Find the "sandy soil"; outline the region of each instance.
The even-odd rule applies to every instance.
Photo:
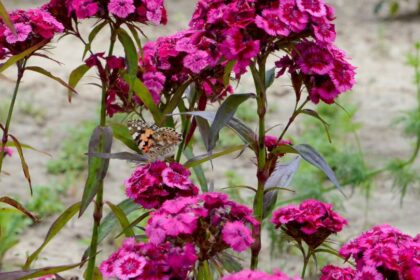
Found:
[[[363,126],[360,132],[361,143],[368,156],[368,161],[374,165],[389,158],[407,155],[411,150],[410,142],[402,137],[390,124],[400,111],[413,107],[415,100],[415,90],[412,84],[413,71],[405,64],[406,54],[412,50],[415,41],[420,39],[420,17],[404,17],[394,20],[383,20],[372,14],[374,1],[355,0],[350,4],[343,0],[330,1],[337,9],[337,17],[338,45],[347,51],[358,68],[357,85],[354,90],[354,99],[359,109],[356,118]],[[35,120],[29,116],[20,114],[16,115],[13,121],[12,132],[22,140],[57,157],[60,144],[66,136],[67,129],[78,124],[82,121],[95,118],[100,94],[85,84],[78,88],[80,95],[69,104],[66,97],[66,91],[55,83],[29,73],[25,77],[18,102],[28,102],[42,111],[42,120]],[[402,208],[399,204],[399,194],[391,190],[389,181],[383,179],[368,206],[361,195],[355,195],[345,202],[346,217],[349,217],[351,226],[343,233],[342,238],[349,237],[373,224],[389,223],[411,234],[420,232],[419,198],[417,194],[408,195]],[[91,216],[89,212],[82,218],[73,220],[59,236],[48,245],[35,265],[37,267],[78,262],[86,246],[91,226]],[[6,268],[11,269],[23,263],[27,254],[31,252],[40,245],[53,219],[47,219],[40,224],[30,228],[24,233],[20,243],[8,253],[5,260]],[[52,52],[53,56],[63,62],[63,66],[42,62],[44,67],[61,77],[67,78],[71,70],[81,64],[81,54],[83,50],[78,42],[71,38],[64,38]],[[160,35],[172,33],[185,27],[193,8],[193,1],[183,0],[167,1],[170,23],[164,28],[147,28],[146,32],[152,39]],[[18,158],[14,157],[5,163],[5,170],[13,174],[9,176],[3,176],[0,182],[0,195],[17,195],[24,200],[29,199],[29,193],[21,171]],[[121,186],[124,179],[130,174],[132,166],[123,162],[112,162],[106,181],[106,199],[116,203],[124,198]],[[55,178],[47,174],[45,165],[49,158],[28,150],[26,154],[34,185],[46,184]],[[219,160],[215,165],[216,169],[210,177],[221,178],[226,169],[240,170],[240,174],[251,184],[256,181],[253,177],[252,164],[245,158],[238,161]],[[276,97],[275,101],[279,107],[278,113],[270,117],[273,123],[286,120],[289,113],[286,104],[292,101],[286,97],[281,99]],[[74,192],[63,198],[66,204],[78,201],[83,185],[83,176],[79,183],[71,188]],[[8,8],[27,8],[46,1],[26,1],[18,4],[13,1],[5,1]],[[13,84],[2,81],[0,92],[1,100],[11,93]],[[108,41],[107,34],[103,34],[98,37],[95,46],[99,48]],[[269,267],[281,266],[282,260],[273,260]],[[72,275],[80,275],[80,271],[73,271]],[[87,31],[90,25],[86,24],[83,28]],[[366,206],[369,216],[365,217]],[[216,179],[216,185],[223,182]],[[13,77],[12,70],[7,75]],[[245,81],[245,87],[251,84]],[[116,146],[117,151],[122,146]],[[409,6],[402,8],[409,10]],[[106,257],[102,253],[100,258]]]

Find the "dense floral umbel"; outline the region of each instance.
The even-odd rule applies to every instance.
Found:
[[[280,227],[290,236],[299,242],[302,240],[306,242],[311,249],[318,247],[330,235],[338,232],[342,230],[343,226],[347,224],[347,221],[338,214],[332,210],[332,205],[312,199],[302,202],[299,206],[292,205],[281,208],[273,212],[272,222],[276,227]]]
[[[420,240],[418,237],[414,238],[401,232],[401,231],[388,225],[382,225],[374,227],[353,240],[345,244],[340,250],[340,254],[346,258],[353,258],[356,262],[356,275],[354,279],[389,279],[412,280],[416,280],[420,279]]]
[[[207,260],[224,250],[230,248],[238,252],[244,251],[252,245],[254,241],[251,234],[250,226],[259,226],[258,222],[252,215],[252,210],[245,206],[237,203],[228,199],[227,195],[220,193],[206,193],[196,197],[180,198],[165,202],[162,207],[152,214],[145,229],[151,243],[159,244],[166,241],[171,241],[192,243],[199,248],[199,260]]]
[[[351,89],[354,83],[354,67],[348,63],[342,51],[336,48],[333,44],[336,36],[334,25],[334,10],[322,0],[311,1],[295,0],[266,0],[262,1],[248,0],[231,0],[227,1],[215,0],[201,0],[198,4],[190,24],[191,28],[201,31],[207,39],[213,41],[216,49],[227,59],[236,62],[234,71],[238,77],[247,71],[247,67],[255,57],[264,58],[269,54],[281,49],[289,54],[288,58],[293,65],[297,64],[300,68],[293,67],[289,72],[299,71],[304,77],[312,101],[316,102],[320,99],[328,103],[332,102],[340,93]],[[279,73],[284,74],[284,66],[283,70]]]
[[[331,265],[326,265],[328,266],[323,267],[321,271],[321,275],[320,280],[353,280],[355,275],[355,271],[353,268],[349,267],[343,268]]]
[[[142,206],[147,209],[158,208],[166,201],[174,198],[194,196],[198,194],[198,188],[189,180],[190,172],[184,167],[177,163],[167,163],[159,161],[145,165],[137,167],[129,179],[125,181],[126,192],[128,197],[129,197]]]
[[[187,276],[194,267],[197,258],[194,246],[190,244],[178,247],[168,243],[155,244],[151,243],[138,243],[133,237],[125,240],[120,249],[114,253],[100,265],[100,271],[105,278],[117,278],[123,280],[133,279],[150,280],[170,280],[177,279],[181,280],[188,279]]]
[[[110,19],[112,16],[117,22],[130,21],[143,23],[166,24],[167,20],[166,14],[166,10],[164,6],[163,0],[51,0],[44,8],[50,11],[61,22],[66,26],[66,29],[72,30],[72,26],[71,19],[84,19],[93,17],[103,19]]]
[[[283,273],[279,271],[275,271],[273,274],[269,274],[264,272],[248,270],[244,270],[224,277],[223,276],[222,280],[298,280],[301,278],[297,277],[290,277]]]
[[[15,33],[7,27],[0,18],[0,59],[3,59],[8,56],[20,53],[43,41],[48,42],[53,38],[55,34],[60,33],[64,30],[63,25],[59,22],[49,13],[41,9],[32,9],[28,10],[17,10],[10,13],[10,18],[16,29],[16,33]]]

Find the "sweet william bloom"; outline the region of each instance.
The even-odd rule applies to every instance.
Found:
[[[99,7],[97,2],[93,0],[70,0],[70,7],[69,12],[75,11],[77,18],[82,19],[88,18],[93,16],[97,14]]]
[[[335,41],[336,37],[335,25],[323,18],[319,18],[321,19],[315,19],[312,25],[313,30],[315,37],[318,41],[321,41],[327,43],[332,43]]]
[[[268,34],[272,36],[276,36],[278,35],[286,37],[290,34],[290,30],[287,24],[286,24],[280,19],[279,14],[279,10],[275,9],[271,9],[273,10],[265,10],[262,12],[262,16],[257,16],[255,20],[255,22],[258,27],[262,29]]]
[[[163,89],[164,89],[164,85],[166,78],[161,72],[148,72],[143,75],[143,82],[144,84],[149,90],[155,103],[159,104],[160,100],[160,96]]]
[[[301,43],[296,46],[296,51],[294,51],[294,57],[296,58],[296,62],[304,74],[308,74],[309,75],[313,74],[324,75],[328,73],[332,70],[334,66],[333,61],[333,57],[329,51],[329,50],[319,44],[312,42],[307,41]]]
[[[300,11],[296,4],[296,0],[284,0],[280,1],[279,16],[282,22],[288,25],[292,32],[298,33],[306,29],[309,22],[309,17],[307,13]]]
[[[111,0],[108,5],[108,9],[110,13],[122,19],[123,19],[127,18],[130,14],[135,12],[135,7],[133,1],[134,0]]]
[[[252,238],[252,234],[249,228],[245,226],[242,222],[236,221],[234,222],[230,222],[226,223],[222,231],[222,235],[223,239],[234,251],[239,252],[245,251],[247,249],[256,241]]]
[[[355,274],[354,280],[384,280],[384,277],[377,271],[375,267],[372,267],[366,266]]]
[[[296,0],[297,4],[297,5],[301,11],[307,12],[311,15],[315,17],[322,17],[326,15],[327,13],[327,9],[325,4],[323,0]]]
[[[13,44],[17,42],[21,42],[25,41],[28,37],[32,30],[32,29],[31,25],[26,24],[22,23],[18,23],[14,25],[16,30],[16,34],[14,34],[8,27],[5,31],[6,41],[11,44]]]
[[[355,275],[355,271],[353,268],[349,267],[343,268],[331,265],[326,265],[328,266],[323,267],[321,271],[321,275],[320,280],[353,280]]]
[[[300,278],[298,277],[290,277],[278,270],[276,271],[272,274],[265,273],[265,272],[249,270],[245,270],[229,275],[223,277],[222,280],[300,280]]]
[[[336,233],[342,230],[343,226],[347,224],[347,221],[332,210],[332,205],[312,199],[303,202],[298,206],[291,205],[279,209],[273,212],[272,222],[277,228],[280,227],[291,237],[298,241],[304,240],[311,248],[315,248],[322,244],[329,235]]]
[[[201,72],[202,70],[208,66],[208,59],[209,55],[204,51],[199,50],[189,54],[183,59],[184,66],[188,69],[197,74]]]
[[[134,253],[127,253],[116,261],[114,265],[115,267],[115,274],[119,279],[124,280],[128,280],[135,277],[139,276],[143,271],[143,269],[146,264],[146,259],[143,257],[141,257]]]

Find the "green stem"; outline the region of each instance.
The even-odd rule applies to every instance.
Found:
[[[303,250],[304,255],[304,262],[302,271],[301,276],[302,280],[304,280],[308,264],[311,256],[311,252],[309,250],[307,254],[304,253],[304,252]]]
[[[199,265],[198,276],[198,280],[211,280],[215,279],[213,277],[212,271],[210,269],[208,261],[207,260],[205,261],[201,261]]]
[[[93,280],[95,275],[96,259],[99,235],[99,230],[102,218],[103,206],[103,196],[104,188],[103,183],[99,187],[98,191],[96,195],[95,206],[93,217],[94,223],[93,227],[89,253],[89,258],[87,267],[86,272],[86,280]],[[107,81],[102,81],[102,95],[100,115],[100,126],[104,127],[106,124],[106,109],[107,87]],[[108,53],[108,56],[111,56],[113,52],[116,39],[116,34],[111,26],[111,41]],[[99,150],[101,151],[103,148],[104,139],[102,138],[100,142]],[[108,71],[109,69],[105,70]]]
[[[261,224],[263,220],[263,205],[265,184],[268,176],[266,170],[266,151],[264,142],[265,136],[265,127],[266,105],[267,104],[266,97],[266,88],[264,83],[265,79],[265,59],[261,59],[258,64],[260,69],[256,70],[256,63],[251,64],[251,69],[257,93],[257,102],[259,122],[258,135],[258,150],[256,153],[258,161],[258,168],[257,173],[258,185],[257,192],[254,198],[254,215]],[[261,248],[261,232],[262,224],[260,226],[254,229],[254,233],[255,243],[252,249],[251,265],[251,269],[258,269],[258,259]]]
[[[5,148],[7,144],[8,140],[10,126],[12,117],[17,96],[24,72],[24,68],[26,64],[26,60],[17,63],[18,72],[17,79],[14,90],[6,121],[5,127],[4,128],[1,147],[0,152],[0,175],[1,173],[3,164],[3,160],[5,156]]]

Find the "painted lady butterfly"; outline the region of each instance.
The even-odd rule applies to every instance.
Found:
[[[149,161],[163,160],[168,157],[173,155],[177,146],[181,143],[182,139],[182,135],[176,131],[172,128],[166,127],[159,127],[155,125],[149,125],[145,122],[141,120],[132,120],[127,123],[128,127],[133,139],[140,149],[144,155],[148,157]]]

